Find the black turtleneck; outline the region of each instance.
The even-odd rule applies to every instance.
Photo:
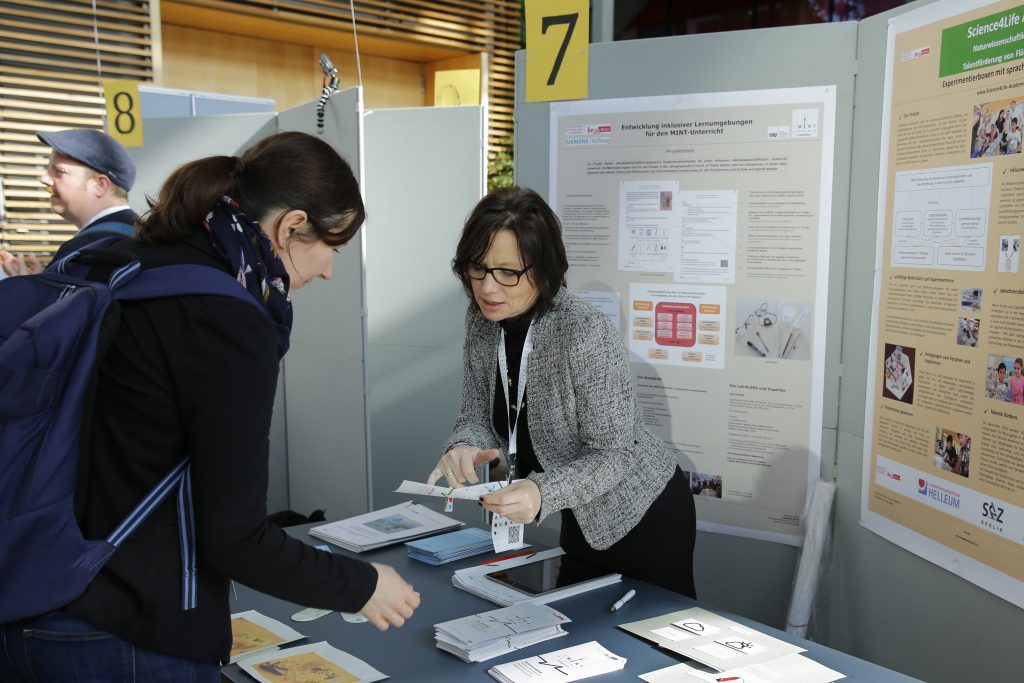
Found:
[[[515,424],[515,408],[517,397],[522,352],[526,337],[534,313],[532,310],[516,318],[500,321],[505,336],[506,356],[508,372],[508,378],[501,377],[501,370],[496,361],[497,382],[494,402],[493,423],[498,434],[508,437],[510,423]],[[517,452],[516,461],[517,467],[516,478],[523,478],[534,471],[543,471],[536,459],[530,437],[527,415],[527,399],[525,395],[517,427]],[[509,401],[510,405],[506,406],[504,394],[501,388],[503,381],[509,389]]]

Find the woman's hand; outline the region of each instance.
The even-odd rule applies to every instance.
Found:
[[[382,631],[388,630],[389,626],[401,627],[411,616],[420,603],[420,596],[391,566],[372,563],[378,574],[376,588],[369,600],[359,611],[375,626]]]
[[[480,483],[475,471],[478,466],[500,457],[498,449],[483,451],[473,446],[467,445],[460,445],[454,447],[442,456],[437,465],[428,476],[427,484],[433,485],[437,480],[443,477],[449,487],[459,487],[469,484]]]
[[[486,510],[500,515],[516,523],[526,524],[534,521],[537,517],[541,508],[542,496],[535,482],[529,479],[523,479],[497,491],[482,497],[481,502]]]

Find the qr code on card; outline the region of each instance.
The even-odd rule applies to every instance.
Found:
[[[523,526],[518,524],[510,524],[508,528],[508,543],[513,544],[520,543],[521,541]]]

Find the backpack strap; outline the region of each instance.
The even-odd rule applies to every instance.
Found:
[[[191,489],[190,468],[190,460],[187,456],[181,461],[137,504],[105,540],[115,549],[129,537],[176,488],[178,492],[177,511],[179,526],[179,541],[182,563],[182,609],[187,611],[196,607],[197,599],[197,564],[195,544],[194,512]]]
[[[82,238],[90,236],[87,232],[86,235],[80,235],[73,239],[82,242],[75,249],[51,264],[45,269],[49,271],[55,271],[59,273],[73,275],[77,277],[86,277],[89,271],[94,264],[89,257],[93,251],[107,249],[116,243],[125,240],[123,236],[106,233],[96,235],[94,239],[87,241]],[[124,263],[133,259],[129,253],[121,254],[119,263]]]
[[[227,272],[209,266],[184,264],[145,268],[136,260],[112,272],[108,285],[115,299],[122,301],[132,301],[190,295],[215,295],[226,296],[248,302],[255,306],[265,315],[270,315],[264,305]]]

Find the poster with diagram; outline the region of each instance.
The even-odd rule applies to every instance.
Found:
[[[895,17],[889,25],[879,197],[876,272],[869,366],[861,521],[867,529],[1024,608],[1024,305],[1024,283],[1019,270],[1020,241],[1024,226],[1024,160],[1021,155],[1021,129],[1024,124],[1024,4],[946,0]]]
[[[551,110],[550,200],[561,220],[569,261],[568,284],[574,289],[614,294],[623,344],[629,349],[638,400],[646,424],[674,450],[696,498],[699,528],[792,544],[801,542],[799,523],[809,482],[819,477],[824,373],[824,294],[827,290],[835,105],[835,87],[816,87],[552,103]]]

